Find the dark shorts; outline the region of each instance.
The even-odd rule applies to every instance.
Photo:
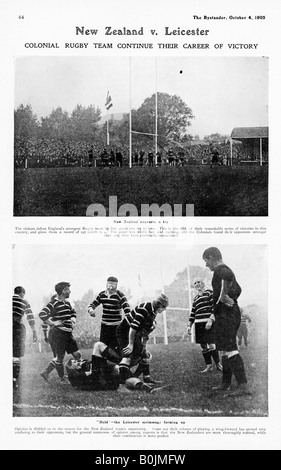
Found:
[[[214,326],[209,330],[205,330],[206,322],[198,323],[195,322],[195,337],[196,343],[200,343],[199,344],[203,343],[214,344],[215,342],[215,335]]]
[[[26,330],[25,325],[21,323],[13,323],[13,357],[20,358],[18,357],[23,357],[25,353],[25,352]]]
[[[118,325],[109,325],[101,324],[100,335],[100,341],[107,345],[109,347],[113,349],[117,348],[118,347],[118,343],[116,335],[116,332]]]
[[[52,333],[52,345],[53,343],[52,350],[54,347],[54,350],[57,356],[64,357],[65,353],[72,354],[78,351],[78,345],[71,332],[67,332],[60,330],[57,328],[53,328]]]
[[[215,335],[215,342],[216,346],[219,351],[233,351],[238,349],[237,342],[237,332],[240,325],[241,319],[241,315],[240,310],[237,304],[232,307],[228,307],[222,304],[218,304],[215,309],[215,320],[214,327]]]
[[[129,332],[130,328],[129,325],[126,320],[123,320],[119,326],[118,326],[116,331],[116,335],[118,342],[119,354],[123,356],[122,352],[123,348],[127,346],[128,345],[129,337]],[[132,355],[133,358],[137,358],[140,357],[143,347],[141,340],[141,334],[137,332],[135,337],[133,350]]]

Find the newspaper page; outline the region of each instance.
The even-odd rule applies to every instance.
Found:
[[[280,388],[278,303],[280,278],[280,160],[279,156],[280,88],[280,1],[182,1],[61,1],[1,0],[1,128],[2,164],[1,179],[2,323],[1,448],[5,450],[95,450],[94,464],[184,464],[185,453],[192,450],[280,450]]]

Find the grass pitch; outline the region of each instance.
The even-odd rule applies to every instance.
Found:
[[[221,384],[221,373],[215,370],[211,373],[202,375],[199,371],[205,368],[200,346],[186,342],[180,342],[167,345],[149,345],[149,349],[152,353],[151,375],[172,387],[153,394],[140,391],[129,391],[122,386],[116,391],[89,392],[74,389],[71,385],[60,386],[56,371],[52,371],[49,385],[40,377],[40,373],[47,364],[51,358],[50,354],[44,353],[28,353],[22,360],[21,382],[20,391],[15,392],[14,397],[13,416],[20,417],[127,417],[174,417],[195,416],[203,417],[210,416],[219,417],[228,416],[263,417],[268,415],[267,362],[267,347],[254,344],[240,350],[244,361],[249,384],[252,390],[252,395],[237,397],[224,397],[222,393],[212,394],[211,386]],[[87,350],[83,351],[84,358],[90,358],[92,351]]]
[[[87,207],[92,204],[101,204],[106,208],[108,216],[109,196],[117,196],[117,208],[124,204],[133,204],[137,209],[140,217],[142,204],[169,204],[173,209],[175,204],[182,204],[182,215],[185,215],[185,204],[194,204],[194,216],[268,216],[268,167],[243,167],[239,166],[215,167],[194,165],[189,167],[137,168],[60,168],[16,169],[14,177],[14,216],[85,216]]]

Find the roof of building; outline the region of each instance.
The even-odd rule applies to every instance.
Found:
[[[268,127],[237,127],[232,130],[231,137],[233,139],[239,139],[237,140],[244,139],[265,138],[268,138]]]

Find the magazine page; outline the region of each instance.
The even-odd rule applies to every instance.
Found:
[[[1,119],[3,158],[1,177],[2,322],[3,376],[1,391],[1,449],[6,450],[94,450],[93,464],[185,464],[188,450],[280,450],[280,371],[278,365],[278,296],[280,255],[279,160],[280,58],[280,8],[278,0],[270,1],[138,1],[59,1],[1,1]]]

